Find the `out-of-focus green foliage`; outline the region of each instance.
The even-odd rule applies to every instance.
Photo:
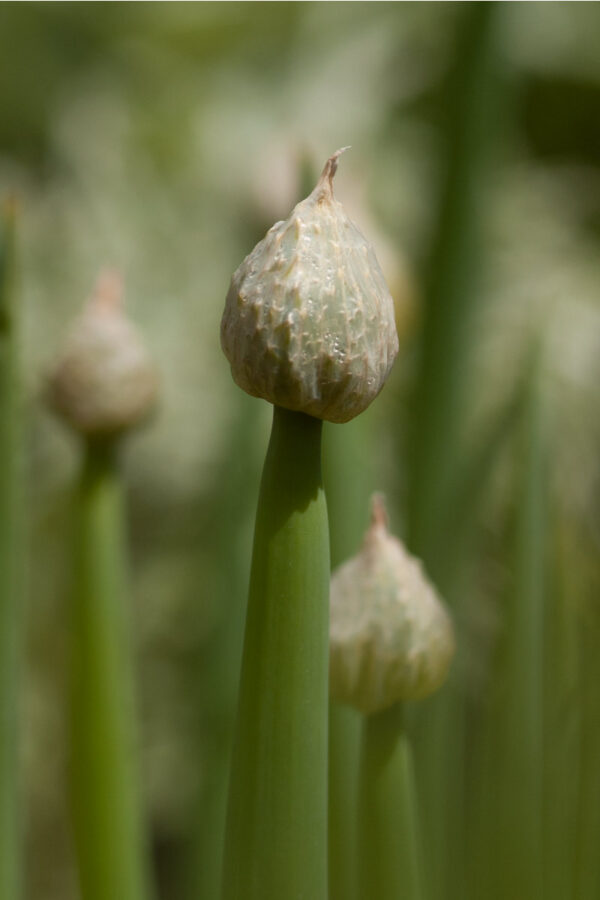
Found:
[[[10,900],[19,890],[21,865],[20,840],[22,819],[19,808],[20,773],[18,763],[18,682],[20,667],[21,614],[23,595],[23,514],[21,464],[20,392],[19,387],[20,312],[16,297],[15,273],[16,213],[14,201],[8,200],[0,209],[0,535],[0,569],[2,580],[0,588],[0,894]]]
[[[498,848],[485,843],[496,799],[489,785],[503,755],[490,718],[500,708],[505,721],[529,721],[524,695],[543,720],[526,746],[543,795],[540,826],[545,879],[563,896],[592,900],[599,890],[598,723],[600,400],[600,153],[600,17],[598,4],[491,4],[499,95],[476,98],[495,121],[474,117],[474,133],[451,134],[447,101],[457,70],[469,64],[464,48],[473,4],[360,3],[237,3],[1,4],[0,9],[0,193],[18,191],[22,213],[20,248],[29,530],[26,670],[20,703],[26,811],[25,879],[27,900],[68,900],[77,896],[65,795],[65,611],[71,580],[70,521],[78,449],[40,404],[44,377],[69,320],[83,303],[101,266],[116,265],[124,274],[127,310],[144,332],[163,373],[162,409],[127,450],[135,631],[137,644],[144,781],[161,897],[214,899],[219,826],[238,671],[253,516],[269,419],[268,405],[239,396],[218,345],[219,320],[231,272],[264,232],[306,192],[306,175],[339,146],[353,144],[336,177],[336,194],[375,247],[396,302],[402,351],[390,381],[368,412],[353,425],[326,428],[334,561],[355,551],[362,530],[359,498],[381,488],[390,496],[393,528],[417,543],[457,609],[460,645],[451,691],[462,729],[452,748],[455,772],[442,765],[448,747],[429,741],[417,765],[425,822],[426,879],[437,900],[448,900],[466,877],[474,900],[503,897],[484,859]],[[506,648],[526,632],[513,633],[516,599],[537,609],[528,644],[513,652],[536,654],[521,694],[507,673]],[[534,344],[538,355],[537,394],[546,422],[535,438],[545,475],[522,447],[534,426],[526,376]],[[441,189],[452,166],[459,172],[454,241],[440,251]],[[415,720],[417,751],[437,701],[430,701]],[[461,178],[476,194],[464,213]],[[458,259],[466,241],[476,259]],[[490,60],[482,43],[479,60],[484,72]],[[574,825],[564,840],[563,811]],[[516,689],[520,706],[504,704]]]

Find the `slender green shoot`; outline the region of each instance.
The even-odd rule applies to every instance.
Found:
[[[127,600],[123,496],[114,443],[88,440],[86,446],[78,498],[77,559],[77,583],[71,610],[71,669],[70,724],[71,746],[70,774],[75,834],[82,900],[146,900],[150,895],[148,865],[141,818],[135,748],[131,659],[127,621]]]
[[[14,210],[7,203],[0,236],[0,896],[5,900],[13,900],[18,894],[19,868],[17,794],[18,790],[17,763],[17,745],[18,627],[20,599],[20,535],[19,410],[17,364],[17,344],[18,338],[13,286],[14,244]]]
[[[204,762],[201,782],[193,807],[192,831],[185,863],[185,896],[191,900],[215,900],[220,896],[229,774],[241,663],[252,536],[260,477],[258,453],[254,438],[262,429],[262,417],[255,401],[243,392],[237,392],[237,410],[220,467],[221,476],[215,480],[215,492],[211,499],[210,519],[213,524],[212,547],[213,564],[216,577],[213,605],[215,621],[214,627],[196,658],[194,673],[198,693],[197,746]],[[246,452],[238,452],[243,444]]]
[[[453,521],[467,521],[466,514],[452,507],[467,451],[465,443],[475,317],[481,298],[479,286],[486,259],[482,239],[489,184],[493,181],[494,155],[503,138],[498,126],[508,120],[502,115],[506,93],[499,50],[501,6],[495,3],[476,3],[465,7],[454,65],[444,98],[446,158],[428,268],[416,398],[416,415],[411,455],[408,532],[410,549],[423,559],[426,567],[457,616],[459,647],[463,644],[461,629],[465,559],[446,529],[448,508],[454,511]],[[423,817],[430,859],[427,869],[428,888],[434,900],[463,899],[468,889],[465,876],[466,802],[469,771],[466,746],[466,701],[460,659],[453,677],[425,711],[416,713],[419,721],[415,739]]]
[[[582,599],[582,578],[580,572],[569,567],[569,524],[560,518],[555,498],[550,496],[548,503],[548,523],[546,530],[549,544],[546,563],[546,595],[544,599],[543,706],[543,886],[544,900],[561,900],[570,895],[583,899],[584,892],[576,888],[575,865],[578,843],[577,818],[578,787],[580,782],[581,727],[585,702],[583,689],[578,629],[578,616]]]
[[[398,704],[388,709],[364,718],[360,766],[359,809],[359,900],[422,900],[422,893],[415,779],[410,742],[404,726],[402,705]]]
[[[581,736],[577,837],[573,895],[580,900],[592,900],[600,896],[600,860],[598,850],[600,843],[600,804],[598,800],[600,793],[600,717],[598,713],[600,706],[600,658],[598,652],[600,640],[600,624],[597,607],[599,594],[597,571],[597,566],[592,581],[589,600],[595,608],[595,616],[591,621],[586,617],[581,636],[583,667],[582,727]]]
[[[540,361],[535,359],[526,400],[523,442],[523,476],[516,524],[514,582],[507,623],[505,720],[507,745],[497,768],[506,765],[508,781],[504,799],[508,806],[504,823],[504,848],[498,848],[500,860],[503,849],[506,853],[506,871],[503,878],[512,896],[542,897],[543,880],[543,775],[545,763],[543,743],[543,667],[545,632],[545,605],[548,588],[546,581],[548,542],[548,449],[546,412],[541,387]]]
[[[544,794],[556,796],[556,785],[551,792],[544,790],[544,778],[551,774],[548,768],[564,736],[551,738],[557,746],[547,758],[544,747],[544,649],[547,638],[546,621],[552,609],[547,576],[550,529],[549,524],[547,416],[540,380],[540,365],[537,352],[526,381],[522,413],[517,507],[514,522],[512,580],[506,606],[506,627],[500,643],[489,707],[484,716],[478,806],[472,838],[474,863],[477,870],[471,896],[502,900],[506,897],[551,897],[555,884],[544,885]],[[553,864],[554,878],[561,859],[557,853]],[[560,814],[568,821],[568,810],[563,802]],[[563,659],[554,663],[557,679]],[[558,692],[555,683],[552,704],[558,699]]]
[[[325,900],[327,893],[327,761],[329,548],[327,514],[321,474],[321,420],[275,407],[271,438],[263,472],[257,513],[238,711],[230,780],[223,877],[223,900]]]
[[[333,569],[355,553],[360,544],[367,523],[366,515],[373,486],[377,482],[375,426],[371,414],[371,408],[344,426],[326,424],[324,432],[324,470],[330,528],[331,560]],[[357,888],[356,855],[356,835],[358,792],[358,773],[361,731],[361,715],[351,707],[331,701],[329,715],[329,765],[328,862],[329,900],[354,900]]]
[[[329,820],[328,824],[329,900],[353,900],[356,893],[356,839],[358,778],[361,720],[359,713],[350,707],[331,701],[329,715]]]

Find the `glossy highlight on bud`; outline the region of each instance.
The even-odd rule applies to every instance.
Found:
[[[287,220],[276,223],[233,274],[221,325],[221,343],[236,383],[248,393],[282,407],[336,423],[347,422],[366,408],[382,389],[398,351],[393,301],[371,245],[346,215],[341,204],[333,197],[333,181],[342,149],[328,159],[316,187],[305,200],[297,204]]]
[[[382,496],[375,495],[372,502],[372,520],[359,553],[333,572],[331,588],[330,639],[330,691],[333,699],[352,705],[367,715],[381,711],[401,701],[422,699],[440,687],[446,677],[455,648],[454,632],[450,618],[433,587],[424,573],[420,561],[410,555],[399,540],[389,534]]]

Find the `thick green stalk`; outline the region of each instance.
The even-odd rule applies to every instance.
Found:
[[[11,900],[18,895],[19,869],[17,795],[17,708],[18,624],[20,600],[20,530],[19,413],[17,371],[17,342],[16,313],[13,301],[14,218],[12,208],[7,207],[0,239],[0,898]]]
[[[398,705],[381,713],[364,717],[360,770],[359,824],[359,900],[418,900],[422,897],[415,781],[410,743],[403,724],[403,709]]]
[[[86,447],[78,499],[78,523],[77,586],[71,610],[71,752],[70,769],[74,825],[82,898],[86,900],[145,900],[149,895],[149,875],[139,798],[135,746],[131,654],[129,646],[123,498],[114,445],[89,442]]]
[[[239,701],[230,782],[224,862],[223,897],[228,900],[323,900],[327,895],[327,753],[329,548],[327,515],[321,475],[321,421],[275,407],[270,443],[263,471],[256,522]]]

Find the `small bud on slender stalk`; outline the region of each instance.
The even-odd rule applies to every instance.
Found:
[[[419,834],[411,745],[404,726],[403,701],[421,699],[436,690],[446,677],[455,646],[452,623],[420,565],[388,531],[386,510],[381,495],[373,496],[371,522],[359,554],[338,568],[332,576],[330,626],[330,692],[334,699],[352,705],[365,714],[363,722],[359,782],[359,880],[359,900],[398,900],[422,900],[422,887]]]
[[[48,400],[56,412],[82,437],[83,461],[76,506],[75,588],[70,609],[70,786],[80,886],[82,900],[124,899],[147,900],[152,896],[149,862],[139,791],[135,742],[133,675],[128,620],[128,600],[124,506],[117,454],[123,435],[141,422],[155,405],[158,377],[141,339],[120,308],[121,280],[114,273],[103,273],[91,300],[73,325],[48,384]]]

